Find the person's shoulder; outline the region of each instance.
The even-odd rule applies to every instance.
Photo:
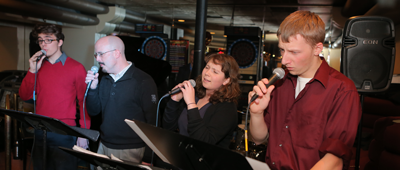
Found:
[[[354,82],[349,78],[342,73],[333,68],[331,68],[330,73],[330,75],[332,83],[340,83],[342,87],[348,90],[356,90],[356,88]]]
[[[129,71],[132,75],[132,79],[133,78],[138,81],[141,82],[149,82],[149,81],[154,83],[154,81],[152,77],[148,74],[142,70],[138,68],[133,65],[132,64],[131,68],[128,69],[128,73]]]
[[[72,58],[68,56],[66,60],[66,65],[68,63],[70,65],[78,66],[82,66],[83,68],[83,64]]]

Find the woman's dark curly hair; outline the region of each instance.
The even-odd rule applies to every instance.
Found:
[[[61,28],[56,26],[57,25],[49,24],[37,24],[34,28],[32,32],[32,36],[36,38],[38,38],[38,34],[44,33],[45,34],[54,34],[56,36],[57,40],[63,40],[64,42],[64,34],[62,32]]]
[[[210,61],[216,64],[221,65],[221,70],[224,74],[226,78],[230,78],[230,81],[225,85],[223,85],[210,96],[209,102],[214,104],[224,102],[224,101],[229,102],[233,102],[237,105],[237,100],[241,93],[238,82],[239,78],[239,67],[236,61],[232,56],[224,54],[213,54],[206,57],[204,62],[208,63]],[[202,75],[199,75],[196,79],[196,91],[197,95],[200,99],[206,96],[206,90],[202,84]]]

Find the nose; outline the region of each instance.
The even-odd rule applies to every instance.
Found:
[[[101,62],[101,58],[98,54],[96,58],[95,58],[97,62]]]
[[[284,65],[289,64],[290,61],[289,60],[287,56],[286,57],[284,53],[282,56],[281,63]]]
[[[209,73],[210,69],[204,69],[204,74],[205,76],[209,76]]]

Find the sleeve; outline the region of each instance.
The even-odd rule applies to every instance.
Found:
[[[35,74],[30,72],[31,71],[27,71],[27,73],[23,80],[19,89],[19,94],[22,100],[27,101],[27,100],[32,99],[33,95],[33,91],[35,78]],[[36,92],[38,88],[38,86],[37,85],[36,88]]]
[[[183,110],[181,106],[184,102],[183,99],[179,102],[177,102],[173,100],[168,101],[168,102],[164,111],[163,118],[163,124],[162,124],[164,129],[173,130],[179,129],[178,128],[178,121],[179,117]]]
[[[357,90],[350,90],[337,95],[338,96],[334,103],[333,107],[332,112],[328,118],[327,124],[326,128],[324,132],[324,140],[321,145],[319,149],[321,159],[326,153],[330,153],[338,157],[343,159],[344,168],[348,168],[351,159],[352,153],[351,149],[354,143],[357,132],[358,125],[361,117],[361,108],[359,96]]]
[[[86,89],[86,85],[85,81],[86,75],[86,71],[82,64],[81,66],[80,64],[79,68],[76,69],[76,76],[75,83],[76,95],[79,103],[80,117],[79,123],[80,123],[81,128],[91,129],[90,128],[91,123],[91,119],[90,116],[88,114],[87,110],[85,107],[85,112],[83,112],[83,102],[84,96]],[[82,114],[85,113],[85,115]],[[86,123],[86,128],[85,126]]]
[[[156,125],[156,121],[157,107],[158,99],[157,88],[154,81],[152,79],[149,79],[142,81],[141,88],[138,89],[141,90],[141,104],[144,116],[146,120],[146,123],[154,125]]]
[[[188,110],[188,132],[190,137],[212,144],[216,144],[229,133],[232,129],[236,127],[237,121],[237,112],[235,104],[231,103],[220,103],[210,106],[207,110],[204,118],[200,118],[199,110],[196,108]],[[207,113],[214,105],[216,108],[212,110],[211,109],[212,113]],[[210,118],[206,120],[207,114],[210,114]]]
[[[96,89],[89,89],[88,92],[86,100],[86,105],[87,113],[92,116],[96,116],[97,115],[101,112],[101,107],[102,109],[101,103],[99,97],[99,91],[101,84],[102,81],[105,81],[103,77],[101,82],[100,80],[99,83]]]

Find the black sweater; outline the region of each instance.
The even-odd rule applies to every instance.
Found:
[[[101,111],[103,121],[100,128],[101,134],[101,142],[106,146],[113,149],[127,149],[143,147],[145,144],[141,139],[124,121],[126,119],[133,119],[144,122],[149,123],[154,125],[156,120],[157,96],[157,88],[152,78],[147,74],[137,68],[132,64],[132,65],[120,79],[115,82],[110,75],[104,75],[97,88],[88,92],[87,101],[87,110],[89,114],[93,116],[99,114]]]
[[[208,143],[217,145],[224,148],[228,149],[231,140],[233,136],[233,132],[237,127],[237,109],[235,103],[224,102],[222,103],[213,104],[207,108],[203,118],[201,118],[198,108],[195,108],[188,110],[188,132],[190,137]],[[168,101],[163,117],[163,128],[171,130],[176,130],[178,127],[178,120],[181,113],[183,109],[187,105],[179,103],[184,103],[183,98],[181,102],[176,102],[172,100]]]

